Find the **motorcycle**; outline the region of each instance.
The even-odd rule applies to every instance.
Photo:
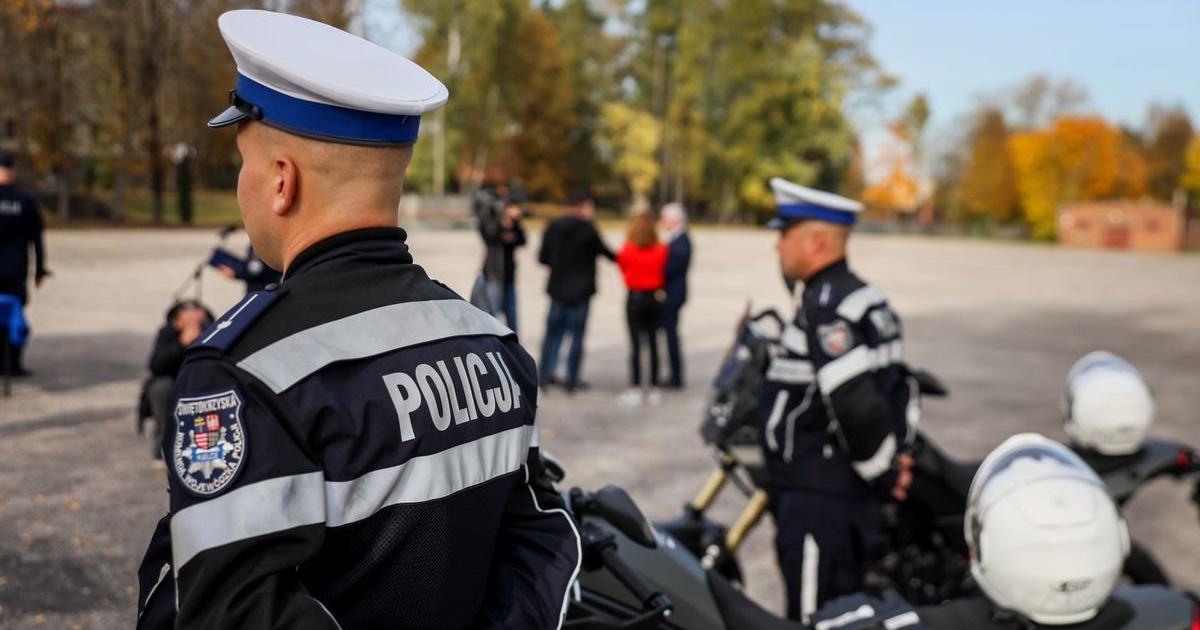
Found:
[[[700,558],[703,565],[738,583],[742,578],[735,552],[769,506],[766,473],[758,442],[757,399],[774,346],[784,327],[783,319],[772,309],[751,316],[747,311],[739,324],[735,338],[715,378],[700,430],[703,440],[714,448],[716,467],[697,494],[678,517],[657,524]],[[914,460],[914,479],[907,501],[883,505],[883,523],[866,579],[869,588],[895,590],[914,605],[932,604],[974,593],[963,530],[963,514],[970,484],[980,463],[957,461],[942,450],[926,433],[917,430],[911,447]],[[1119,507],[1125,504],[1144,484],[1161,477],[1197,479],[1191,500],[1200,508],[1200,453],[1185,444],[1151,437],[1136,454],[1114,458],[1077,450],[1102,478]],[[1167,584],[1167,578],[1160,565],[1145,547],[1134,541],[1124,569],[1126,578],[1134,584]],[[734,485],[747,500],[745,508],[729,528],[708,518],[705,513],[727,486]],[[948,389],[930,373],[911,369],[923,397],[948,396]]]
[[[593,493],[575,487],[563,496],[568,511],[581,537],[582,569],[569,600],[563,628],[569,630],[812,630],[813,626],[779,618],[752,601],[734,584],[717,571],[702,566],[701,561],[671,535],[651,525],[628,494],[620,487],[606,486]],[[1123,601],[1134,613],[1123,627],[1129,630],[1185,630],[1200,622],[1200,611],[1190,596],[1159,586],[1139,586],[1119,588],[1112,596]],[[561,481],[562,470],[553,464],[551,479]]]

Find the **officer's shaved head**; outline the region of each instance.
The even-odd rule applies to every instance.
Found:
[[[359,228],[395,226],[405,171],[412,155],[412,146],[363,146],[328,142],[302,137],[256,122],[247,122],[240,125],[237,142],[243,161],[238,184],[238,198],[246,228],[256,251],[273,268],[284,269],[294,256],[308,246],[330,235]]]
[[[792,280],[805,281],[818,271],[846,256],[846,248],[850,232],[850,226],[815,220],[805,220],[794,223],[781,231],[777,247],[780,257],[781,268],[784,276]]]

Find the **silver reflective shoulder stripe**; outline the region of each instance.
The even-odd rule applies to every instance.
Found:
[[[201,552],[240,540],[306,525],[321,523],[325,520],[324,477],[322,471],[270,479],[245,485],[213,499],[184,508],[172,517],[170,524],[174,570],[177,577],[183,566]]]
[[[176,576],[182,566],[201,552],[241,540],[307,525],[322,523],[334,527],[366,519],[382,509],[393,505],[433,501],[520,469],[527,457],[533,426],[523,425],[430,455],[416,457],[398,466],[377,470],[350,481],[325,482],[322,471],[276,478],[250,484],[208,501],[183,509],[172,517],[171,528]]]
[[[368,357],[431,341],[467,335],[509,335],[511,331],[494,318],[465,301],[456,299],[402,303],[380,307],[321,324],[281,339],[239,361],[238,367],[260,379],[276,393],[280,393],[321,368],[337,361]]]
[[[813,382],[814,376],[811,362],[805,359],[792,359],[781,357],[776,357],[772,359],[766,375],[767,380],[787,384],[807,384]]]
[[[819,386],[825,394],[832,394],[836,389],[856,376],[871,371],[876,367],[877,355],[872,349],[866,346],[858,346],[820,368],[817,373],[817,379]]]
[[[839,316],[853,323],[859,322],[870,308],[886,302],[886,297],[877,289],[870,285],[865,285],[847,295],[838,306],[836,311]]]
[[[808,356],[808,349],[807,338],[803,330],[790,323],[785,329],[781,338],[781,343],[784,348],[797,355]]]
[[[788,415],[787,422],[783,457],[785,461],[790,463],[792,461],[794,452],[794,445],[795,429],[798,418],[807,411],[811,404],[817,388],[810,387],[805,391],[805,396],[801,403]]]
[[[334,527],[364,520],[384,508],[400,504],[433,501],[520,469],[527,459],[533,425],[524,425],[466,443],[435,454],[417,457],[397,466],[374,471],[350,481],[325,483],[328,527]]]
[[[894,434],[888,433],[874,454],[868,460],[851,463],[853,467],[861,478],[869,482],[873,481],[888,471],[896,452],[896,440]]]

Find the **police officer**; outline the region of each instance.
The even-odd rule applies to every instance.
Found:
[[[34,283],[39,289],[44,279],[50,275],[45,263],[45,251],[43,241],[43,220],[35,199],[15,185],[14,159],[11,154],[0,152],[0,295],[15,295],[22,304],[28,303],[29,248],[33,246],[35,263]],[[13,376],[30,376],[30,372],[24,368],[22,361],[22,347],[15,346],[10,349],[11,356],[9,365],[14,367]]]
[[[806,620],[824,601],[861,590],[868,552],[879,528],[879,501],[889,498],[903,500],[911,478],[911,459],[903,452],[911,389],[902,360],[901,326],[881,292],[852,274],[846,262],[846,241],[862,204],[776,178],[771,181],[779,210],[770,227],[781,230],[777,247],[784,277],[803,283],[794,319],[790,322],[771,361],[760,405],[761,441],[771,479],[771,510],[777,526],[776,550],[786,584],[789,618]]]
[[[448,93],[441,83],[409,60],[334,28],[302,18],[254,10],[224,13],[218,23],[239,70],[231,108],[208,123],[212,127],[235,125],[243,161],[237,190],[247,232],[263,261],[286,272],[279,288],[249,294],[189,346],[176,384],[171,424],[163,439],[171,508],[157,528],[138,575],[140,628],[558,628],[580,559],[578,536],[539,470],[535,366],[508,329],[427,276],[413,261],[402,229],[395,227],[403,177],[422,114],[443,105]]]

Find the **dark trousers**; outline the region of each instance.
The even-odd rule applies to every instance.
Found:
[[[162,438],[169,422],[172,422],[172,396],[175,380],[172,376],[156,376],[147,385],[146,394],[153,417],[154,424],[151,436],[151,453],[157,459],[162,457]]]
[[[666,381],[666,385],[681,387],[684,383],[684,374],[678,330],[680,314],[683,304],[679,303],[667,302],[662,306],[661,328],[665,337],[669,368],[669,376]]]
[[[515,282],[511,281],[503,282],[489,280],[486,284],[489,298],[493,308],[497,311],[495,315],[503,314],[506,326],[515,333],[518,333],[517,322],[517,300]]]
[[[643,348],[648,351],[650,363],[645,385],[657,385],[659,366],[658,352],[656,338],[661,316],[661,305],[653,292],[630,291],[627,298],[626,311],[627,323],[631,342],[630,357],[630,385],[636,387],[643,385],[642,379],[641,358]]]
[[[776,525],[776,553],[785,583],[788,619],[807,621],[808,616],[832,599],[861,591],[869,559],[869,553],[880,528],[880,515],[878,502],[869,496],[853,497],[823,493],[787,490],[778,492],[772,498],[772,511]]]
[[[0,276],[0,294],[16,296],[23,306],[28,303],[28,292],[27,279],[20,277]],[[23,347],[9,344],[8,349],[9,354],[7,364],[12,373],[17,373],[23,371]],[[9,332],[7,327],[0,325],[0,335],[8,336]],[[0,371],[2,371],[5,364],[4,357],[0,357]],[[3,344],[0,344],[0,352],[3,348]]]
[[[568,352],[565,385],[572,390],[579,384],[579,372],[583,357],[583,339],[589,312],[590,300],[584,300],[578,303],[567,303],[552,299],[547,319],[546,330],[543,341],[539,373],[541,384],[545,385],[554,376],[563,339],[568,334],[571,338],[571,344]]]

